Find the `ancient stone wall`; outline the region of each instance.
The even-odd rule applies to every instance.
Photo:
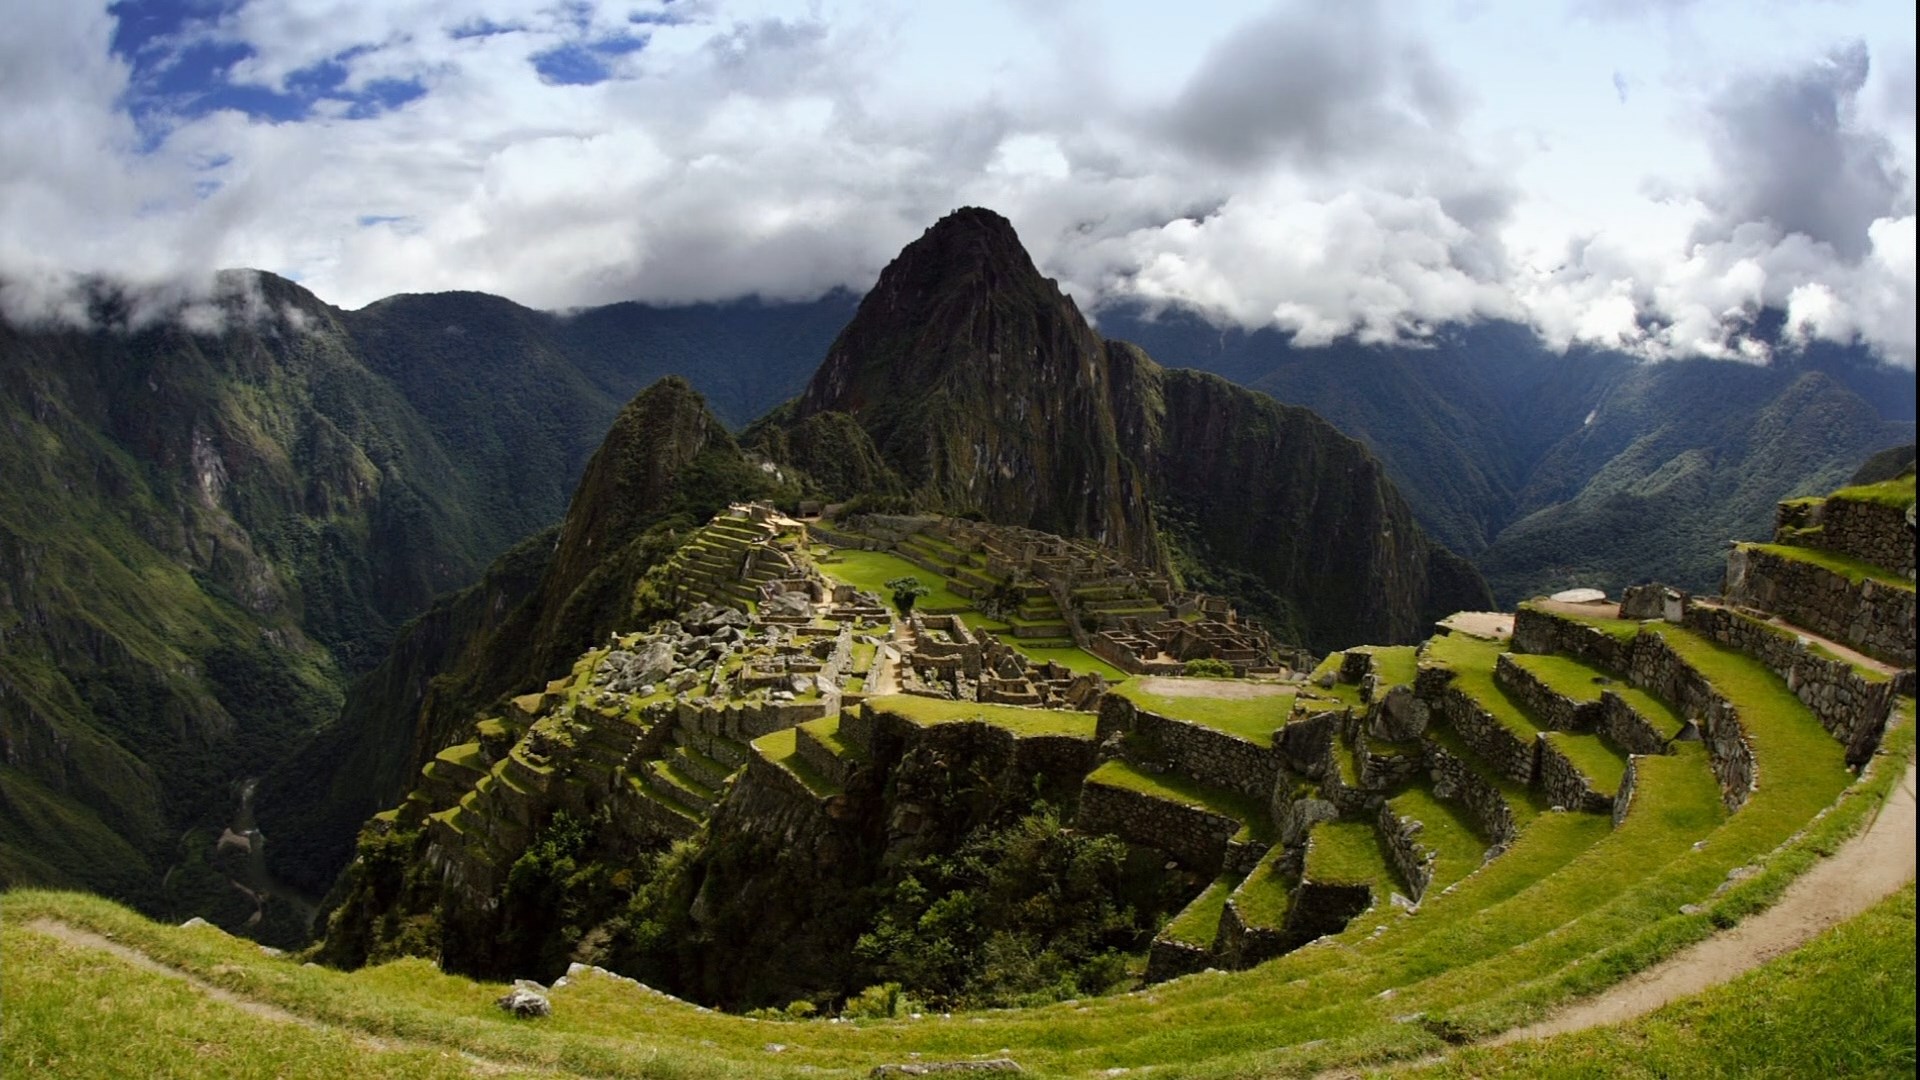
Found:
[[[1504,849],[1518,833],[1511,807],[1498,788],[1463,761],[1438,743],[1427,741],[1426,746],[1426,761],[1435,797],[1461,805],[1481,836],[1496,848]]]
[[[1827,499],[1821,514],[1819,546],[1871,563],[1913,581],[1915,573],[1915,530],[1904,507],[1842,499]]]
[[[1272,791],[1280,762],[1272,749],[1199,724],[1173,719],[1145,710],[1118,694],[1109,694],[1102,703],[1097,738],[1102,742],[1116,730],[1132,733],[1129,756],[1137,760],[1157,762],[1190,779],[1263,799]]]
[[[1378,826],[1385,840],[1387,849],[1402,881],[1408,885],[1411,899],[1417,903],[1421,900],[1432,879],[1433,863],[1437,853],[1421,844],[1419,840],[1424,827],[1419,820],[1397,816],[1389,806],[1383,804],[1378,815]]]
[[[1651,721],[1612,690],[1602,690],[1595,729],[1631,754],[1654,754],[1666,752],[1667,744],[1673,733],[1663,733],[1654,727]]]
[[[1233,969],[1244,969],[1281,955],[1297,946],[1292,936],[1277,928],[1250,926],[1241,916],[1234,900],[1230,898],[1223,910],[1217,944],[1223,966]]]
[[[1535,743],[1510,731],[1468,694],[1449,685],[1433,705],[1471,750],[1508,779],[1521,784],[1532,784],[1537,766]]]
[[[1846,661],[1819,652],[1790,631],[1732,609],[1710,605],[1696,605],[1688,612],[1686,627],[1755,658],[1781,678],[1835,738],[1848,748],[1847,761],[1855,766],[1865,762],[1877,748],[1900,692],[1912,693],[1911,678],[1870,679]]]
[[[1600,813],[1612,813],[1614,792],[1604,792],[1595,788],[1590,780],[1572,762],[1556,744],[1556,739],[1548,733],[1542,733],[1538,740],[1538,778],[1542,793],[1552,805],[1560,806],[1567,810]]]
[[[1742,545],[1729,554],[1726,587],[1727,602],[1771,611],[1796,624],[1885,661],[1907,667],[1915,665],[1916,602],[1914,589],[1871,579],[1854,583],[1843,575],[1807,560],[1786,557],[1762,548]]]
[[[1493,680],[1546,728],[1565,731],[1592,731],[1598,723],[1599,702],[1580,702],[1553,689],[1507,653],[1497,655]]]
[[[1628,668],[1632,648],[1631,643],[1616,638],[1601,629],[1523,605],[1515,613],[1512,647],[1515,652],[1544,654],[1563,653],[1608,672],[1621,673]]]
[[[1373,903],[1372,889],[1367,885],[1330,884],[1304,881],[1294,892],[1285,920],[1283,931],[1290,939],[1303,943],[1325,935],[1341,932],[1353,918],[1367,910]]]
[[[1203,809],[1169,802],[1138,791],[1089,782],[1082,787],[1076,825],[1087,832],[1115,834],[1130,842],[1162,850],[1194,870],[1209,876],[1218,874],[1226,861],[1228,840],[1243,827],[1238,820]]]
[[[1152,944],[1144,980],[1149,984],[1156,983],[1205,970],[1215,965],[1215,956],[1209,949],[1190,943],[1159,937]]]
[[[1614,828],[1619,828],[1629,812],[1637,790],[1638,754],[1631,754],[1629,758],[1620,787],[1614,799],[1611,816]]]
[[[1676,706],[1683,715],[1694,718],[1709,752],[1711,765],[1722,790],[1723,801],[1729,810],[1738,809],[1748,799],[1755,782],[1755,767],[1752,752],[1735,707],[1717,691],[1658,635],[1642,635],[1637,639],[1629,674],[1632,682]]]

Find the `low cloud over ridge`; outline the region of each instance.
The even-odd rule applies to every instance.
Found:
[[[1493,317],[1529,322],[1553,346],[1585,341],[1660,356],[1758,357],[1742,329],[1762,305],[1788,311],[1790,336],[1863,341],[1892,363],[1914,365],[1914,210],[1911,51],[1879,57],[1894,37],[1877,14],[1851,40],[1809,41],[1802,55],[1683,59],[1684,22],[1716,19],[1711,1],[1525,13],[1565,32],[1545,101],[1524,100],[1500,80],[1498,31],[1521,10],[1465,15],[1448,5],[1205,5],[1176,28],[1153,6],[1010,3],[967,13],[842,2],[792,9],[712,0],[646,6],[502,0],[349,5],[253,0],[135,35],[144,6],[32,5],[0,54],[0,308],[12,319],[74,318],[71,275],[100,273],[177,290],[223,266],[250,265],[294,276],[327,300],[353,307],[393,292],[477,288],[550,309],[635,299],[667,303],[865,287],[889,257],[941,213],[970,202],[1006,212],[1041,264],[1090,307],[1115,298],[1191,307],[1222,323],[1289,328],[1304,341],[1417,339],[1442,323]],[[1606,46],[1674,34],[1674,70],[1628,69]],[[1585,210],[1578,181],[1605,168],[1607,184]],[[1606,141],[1609,123],[1656,144]]]

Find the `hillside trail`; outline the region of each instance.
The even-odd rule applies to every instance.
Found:
[[[1596,997],[1583,1001],[1544,1021],[1501,1034],[1488,1042],[1496,1045],[1546,1037],[1632,1020],[1667,1004],[1732,979],[1776,957],[1803,946],[1820,933],[1858,915],[1915,878],[1916,768],[1910,760],[1903,777],[1866,828],[1792,882],[1774,905],[1632,977]]]
[[[1731,980],[1805,944],[1819,934],[1862,913],[1916,877],[1916,766],[1910,759],[1901,780],[1864,829],[1793,881],[1774,905],[1591,998],[1576,1003],[1538,1023],[1505,1032],[1473,1045],[1496,1046],[1568,1034],[1635,1020],[1673,1002]],[[1397,1073],[1443,1062],[1448,1055],[1441,1054],[1361,1072],[1346,1067],[1319,1074],[1320,1080],[1348,1080],[1359,1076]]]
[[[241,995],[160,961],[136,949],[89,930],[42,916],[25,924],[24,929],[70,946],[105,953],[135,968],[184,982],[206,997],[262,1021],[295,1025],[312,1030],[335,1032],[349,1036],[362,1047],[376,1051],[418,1051],[442,1054],[456,1054],[478,1076],[556,1076],[561,1075],[531,1066],[501,1062],[442,1045],[374,1035],[348,1027],[334,1025],[294,1013],[270,1003]]]

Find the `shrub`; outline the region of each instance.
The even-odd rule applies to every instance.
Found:
[[[1215,658],[1199,658],[1185,662],[1183,669],[1183,675],[1194,677],[1225,678],[1235,677],[1236,673],[1231,663]]]

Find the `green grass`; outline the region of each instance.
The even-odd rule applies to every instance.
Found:
[[[1643,690],[1606,674],[1569,656],[1512,653],[1512,659],[1557,693],[1581,702],[1596,702],[1604,691],[1612,692],[1648,721],[1655,730],[1669,735],[1679,730],[1683,724],[1683,718],[1669,705]]]
[[[1251,927],[1279,929],[1284,922],[1293,888],[1298,884],[1277,871],[1277,864],[1285,852],[1277,845],[1248,875],[1234,891],[1231,898],[1243,923]]]
[[[1316,824],[1312,829],[1303,875],[1308,881],[1324,884],[1367,884],[1381,890],[1399,887],[1398,876],[1391,866],[1384,841],[1374,823],[1367,821],[1333,821]],[[1384,895],[1377,895],[1375,900],[1385,900]]]
[[[1417,674],[1417,650],[1415,646],[1380,646],[1370,650],[1374,658],[1373,669],[1377,679],[1378,692],[1383,693],[1389,687],[1399,685],[1412,685]]]
[[[1777,679],[1705,645],[1700,662],[1710,679],[1737,698],[1758,758],[1763,786],[1738,814],[1727,815],[1699,747],[1641,760],[1642,784],[1627,821],[1617,831],[1601,815],[1541,814],[1529,821],[1510,850],[1443,893],[1428,895],[1418,915],[1363,918],[1325,946],[1293,952],[1250,972],[1199,975],[1132,994],[1028,1010],[853,1024],[772,1024],[695,1010],[600,978],[585,978],[555,993],[555,1016],[535,1024],[509,1022],[489,1003],[503,988],[444,975],[421,960],[343,974],[263,957],[251,943],[149,922],[94,897],[17,892],[0,896],[0,916],[9,928],[53,912],[199,975],[328,1025],[464,1050],[506,1062],[608,1076],[863,1076],[878,1062],[1010,1056],[1035,1075],[1098,1075],[1108,1069],[1153,1067],[1154,1076],[1290,1075],[1420,1057],[1444,1049],[1436,1029],[1467,1038],[1540,1017],[1543,1010],[1614,983],[1770,901],[1800,871],[1857,827],[1896,782],[1914,743],[1910,701],[1906,725],[1888,733],[1886,753],[1844,799],[1839,749]],[[1862,982],[1861,994],[1887,993],[1878,1015],[1911,1014],[1911,903],[1882,960],[1904,963],[1890,985]],[[1711,1054],[1741,1049],[1679,1047],[1658,1071],[1667,1076],[1714,1075]],[[20,986],[12,948],[3,1054],[15,1053],[14,1003],[31,989]],[[1763,869],[1717,897],[1729,869],[1756,863]],[[1896,1057],[1891,1069],[1868,1056],[1854,1068],[1874,1074],[1912,1071]],[[1851,965],[1840,954],[1825,954],[1805,969],[1816,977],[1838,965]],[[187,1043],[173,1044],[166,1059],[207,1067]],[[1834,1045],[1874,1045],[1838,1026]],[[1895,1032],[1894,1049],[1911,1051],[1911,1035]],[[1818,1058],[1796,1074],[1825,1075]],[[1427,1023],[1395,1023],[1396,1017],[1424,1013]],[[1862,968],[1843,966],[1831,985]]]
[[[1113,759],[1104,763],[1087,776],[1086,782],[1139,792],[1171,803],[1203,809],[1241,821],[1243,828],[1232,838],[1241,841],[1269,842],[1273,829],[1271,820],[1263,801],[1234,792],[1201,784],[1174,773],[1148,774],[1122,759]]]
[[[1814,565],[1830,571],[1857,585],[1869,581],[1907,591],[1915,590],[1914,583],[1897,574],[1866,561],[1819,548],[1760,543],[1747,543],[1740,545],[1743,549],[1762,551],[1782,558]]]
[[[1812,943],[1723,985],[1667,1005],[1643,1018],[1625,1024],[1493,1048],[1468,1048],[1410,1074],[1431,1077],[1764,1077],[1911,1076],[1915,1068],[1915,889],[1911,883],[1862,914],[1820,935]]]
[[[820,560],[816,565],[821,572],[832,579],[878,595],[884,603],[890,603],[891,591],[885,585],[886,581],[901,577],[914,577],[932,590],[915,603],[923,611],[971,610],[972,602],[948,589],[943,579],[899,556],[889,553],[847,549],[837,551],[832,558]]]
[[[1458,803],[1438,800],[1426,786],[1415,786],[1389,800],[1387,804],[1395,815],[1420,821],[1423,827],[1417,837],[1417,844],[1436,853],[1428,891],[1436,892],[1463,878],[1481,865],[1488,845],[1485,839],[1477,834]]]
[[[143,969],[105,951],[69,943],[9,923],[0,933],[7,962],[7,1002],[0,1020],[0,1071],[9,1076],[69,1076],[142,1078],[228,1076],[468,1077],[474,1072],[461,1058],[439,1047],[371,1047],[356,1033],[264,1019],[199,991],[181,978]]]
[[[1083,649],[1071,645],[1038,647],[1022,643],[1016,639],[1006,638],[1006,642],[1036,663],[1056,662],[1079,674],[1098,674],[1110,682],[1123,682],[1130,677],[1127,673],[1102,660]]]
[[[870,712],[886,712],[925,726],[947,723],[984,722],[1007,730],[1018,736],[1069,736],[1092,740],[1097,721],[1092,713],[953,701],[904,694],[882,696],[868,699],[864,706]]]
[[[818,798],[828,798],[841,793],[842,789],[797,755],[796,729],[788,728],[752,740],[751,747],[770,763],[782,767],[798,779]]]
[[[1294,699],[1292,693],[1246,698],[1162,695],[1146,691],[1136,682],[1126,682],[1114,690],[1141,708],[1165,717],[1199,724],[1252,742],[1263,747],[1271,746],[1273,734],[1287,723]],[[1185,681],[1198,689],[1215,683],[1226,689],[1244,688],[1246,683],[1194,679]]]
[[[837,758],[865,761],[866,757],[864,751],[843,739],[840,734],[840,716],[836,714],[801,724],[815,739],[832,751]]]
[[[1214,942],[1225,905],[1239,880],[1236,874],[1224,873],[1214,881],[1172,919],[1162,931],[1162,935],[1170,939],[1201,947],[1210,947]]]
[[[1506,643],[1456,634],[1435,638],[1427,651],[1429,659],[1447,664],[1456,674],[1453,684],[1487,710],[1502,726],[1527,743],[1533,742],[1545,730],[1549,739],[1590,782],[1596,791],[1611,792],[1617,788],[1625,768],[1625,754],[1602,736],[1547,731],[1501,688],[1493,678],[1498,655],[1506,651]]]
[[[1875,484],[1846,487],[1834,492],[1828,497],[1845,501],[1872,503],[1900,508],[1904,508],[1916,501],[1916,479],[1914,473],[1910,472],[1902,476]]]

